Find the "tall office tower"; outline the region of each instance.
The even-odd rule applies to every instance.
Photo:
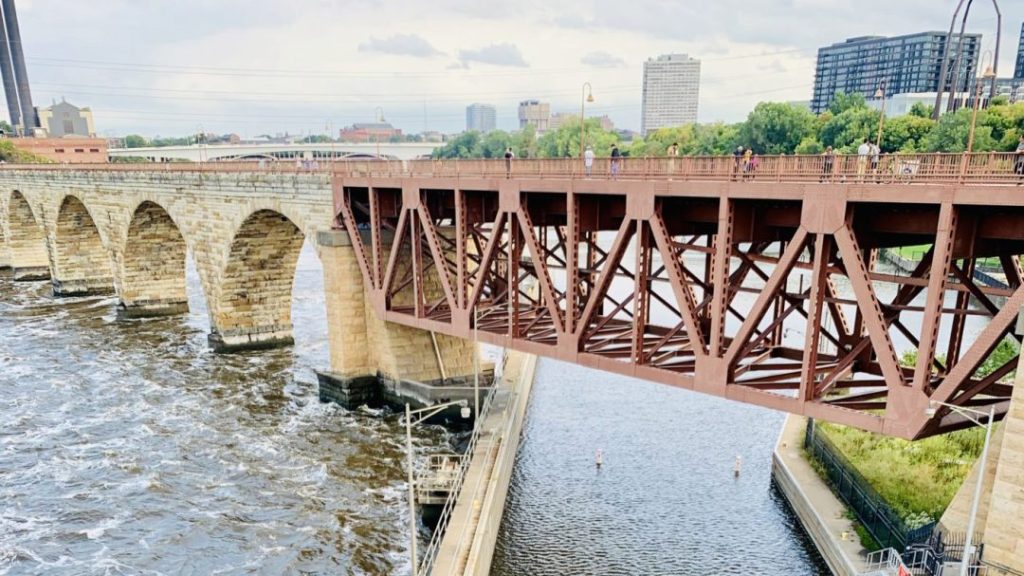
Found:
[[[536,133],[540,134],[549,130],[551,117],[550,104],[534,100],[527,100],[519,103],[518,111],[519,127],[521,129],[531,125],[535,128]]]
[[[486,133],[495,130],[496,126],[496,109],[494,105],[478,103],[474,103],[466,108],[466,131],[478,131],[482,133]]]
[[[643,91],[641,131],[645,135],[659,128],[673,127],[697,122],[701,62],[684,54],[668,54],[649,59],[644,64]]]

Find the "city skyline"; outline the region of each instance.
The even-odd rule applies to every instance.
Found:
[[[177,135],[203,131],[251,136],[263,133],[325,133],[328,128],[373,120],[377,106],[391,122],[409,134],[431,129],[452,134],[464,128],[466,106],[477,101],[496,105],[498,129],[515,129],[518,102],[529,98],[550,102],[552,111],[573,111],[579,104],[580,84],[592,83],[595,101],[587,106],[587,115],[607,115],[621,128],[640,129],[643,62],[658,54],[685,52],[705,63],[701,86],[699,122],[742,120],[758,101],[810,100],[817,48],[860,35],[897,35],[947,28],[954,3],[937,10],[933,2],[914,0],[895,6],[872,0],[853,7],[838,3],[770,2],[756,11],[742,11],[728,2],[709,10],[642,3],[626,14],[597,3],[481,8],[463,2],[446,1],[435,7],[398,3],[382,6],[359,2],[342,7],[337,1],[317,0],[300,12],[266,2],[225,1],[213,6],[188,0],[158,9],[121,0],[94,6],[69,5],[52,0],[21,0],[18,4],[32,89],[41,103],[62,97],[93,110],[100,135]],[[1012,76],[1024,6],[1005,6],[1000,76]],[[995,36],[988,6],[978,6],[967,31],[983,34],[982,50],[993,49]],[[361,22],[356,32],[341,33],[354,21]]]

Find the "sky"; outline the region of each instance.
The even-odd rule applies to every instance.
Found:
[[[553,112],[579,112],[584,81],[591,83],[594,102],[586,107],[587,116],[608,114],[619,128],[639,129],[643,61],[661,54],[686,53],[702,61],[699,121],[741,121],[759,101],[802,101],[811,99],[817,48],[857,35],[894,35],[947,28],[957,0],[630,0],[522,0],[499,2],[472,0],[294,0],[104,0],[97,2],[62,0],[16,0],[35,105],[44,106],[64,98],[79,106],[91,106],[99,135],[185,135],[199,131],[253,136],[266,133],[323,134],[356,122],[369,122],[381,117],[410,134],[430,129],[452,134],[465,128],[465,107],[477,101],[496,105],[499,129],[516,128],[517,103],[528,98],[551,102]],[[1003,28],[999,76],[1011,76],[1024,14],[1024,0],[1002,0]],[[995,49],[995,9],[985,0],[974,3],[968,30],[983,34],[983,50]]]

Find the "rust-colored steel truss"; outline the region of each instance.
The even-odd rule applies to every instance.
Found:
[[[476,326],[480,340],[574,363],[905,438],[919,438],[966,427],[970,423],[948,408],[927,416],[930,399],[972,408],[993,405],[1001,418],[1008,409],[1016,358],[993,367],[992,354],[1003,339],[1016,339],[1012,328],[1024,299],[1020,254],[1024,253],[1024,192],[1012,186],[703,182],[461,178],[368,178],[337,174],[334,183],[337,227],[349,230],[370,303],[385,320],[468,339]],[[975,274],[980,268],[1005,274],[1005,286],[986,286]],[[879,257],[901,247],[909,257],[897,267]],[[917,351],[916,362],[901,358],[901,350]]]

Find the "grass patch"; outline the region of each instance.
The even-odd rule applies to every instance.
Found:
[[[980,453],[984,442],[984,429],[975,428],[913,442],[884,436],[836,424],[819,423],[817,431],[824,433],[900,517],[912,525],[925,523],[922,513],[930,519],[938,519],[949,505]]]

